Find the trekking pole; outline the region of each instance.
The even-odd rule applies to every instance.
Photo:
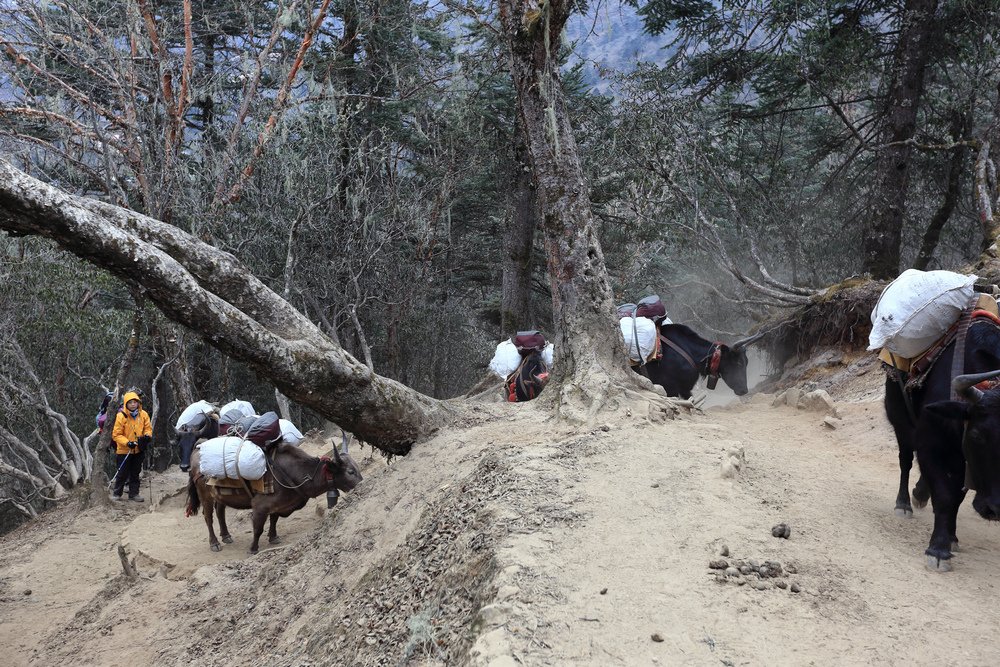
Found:
[[[127,453],[125,459],[124,459],[109,483],[108,488],[109,492],[111,490],[114,483],[120,473],[122,469],[125,465],[131,453]]]

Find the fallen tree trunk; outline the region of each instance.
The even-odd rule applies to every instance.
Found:
[[[113,205],[67,194],[0,161],[0,228],[14,235],[37,235],[53,239],[60,247],[140,287],[142,291],[167,317],[195,331],[224,354],[244,362],[290,398],[338,424],[386,453],[405,454],[412,443],[436,429],[447,415],[442,403],[377,374],[349,355],[301,313],[251,274],[233,255],[223,252],[171,225]]]

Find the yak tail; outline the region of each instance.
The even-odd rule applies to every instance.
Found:
[[[199,497],[196,483],[193,474],[189,479],[187,490],[188,498],[188,504],[185,510],[185,516],[188,517],[197,515],[199,507],[201,503]]]

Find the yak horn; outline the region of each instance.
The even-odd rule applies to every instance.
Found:
[[[952,382],[952,387],[956,394],[964,398],[971,403],[978,403],[984,393],[976,387],[978,383],[995,378],[1000,376],[1000,369],[988,372],[975,374],[966,374],[955,377]]]
[[[349,438],[345,430],[342,427],[342,446],[341,453],[347,456],[348,452],[349,441],[354,437]]]
[[[762,338],[767,332],[760,332],[747,338],[745,338],[734,343],[731,347],[734,350],[738,350],[751,344]]]

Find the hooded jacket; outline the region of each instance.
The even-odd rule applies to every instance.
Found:
[[[112,434],[112,438],[116,445],[116,454],[138,453],[137,449],[129,450],[128,441],[136,442],[142,435],[152,436],[152,428],[148,414],[143,409],[138,394],[134,392],[127,392],[123,399],[123,407],[117,412]],[[137,417],[133,418],[125,406],[133,399],[139,401],[139,408]]]

